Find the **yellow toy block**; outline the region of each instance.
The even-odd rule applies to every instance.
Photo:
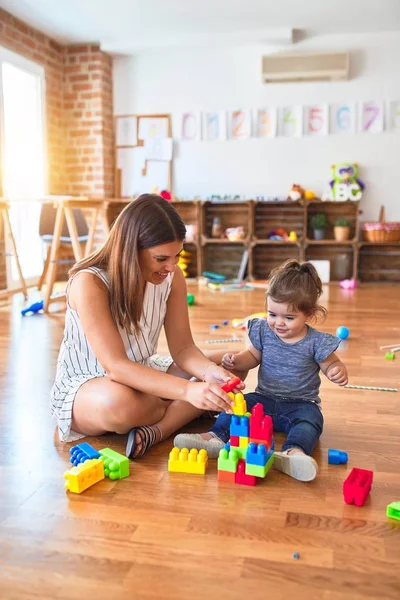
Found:
[[[68,491],[79,494],[104,478],[104,467],[102,459],[92,459],[72,468],[64,473],[65,483],[65,487]]]
[[[235,403],[235,406],[232,407],[233,414],[240,416],[244,416],[247,411],[247,405],[244,397],[242,393],[240,392],[236,394],[233,394],[233,392],[230,392],[229,395]]]
[[[198,474],[205,474],[208,463],[208,455],[206,450],[202,448],[199,452],[197,449],[191,449],[190,451],[186,448],[180,449],[175,446],[169,454],[168,471],[172,472],[176,472]]]
[[[239,437],[239,447],[244,449],[248,449],[247,448],[249,444],[249,438],[247,437]]]

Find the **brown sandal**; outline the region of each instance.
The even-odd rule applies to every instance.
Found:
[[[156,442],[162,440],[162,432],[160,428],[156,425],[150,426],[141,426],[133,428],[129,431],[128,436],[126,448],[126,456],[132,460],[142,457],[148,449],[152,447]],[[136,446],[136,434],[139,434],[140,440],[143,446],[136,456],[134,454]],[[155,427],[160,435],[159,440],[157,440],[157,435],[154,429]]]

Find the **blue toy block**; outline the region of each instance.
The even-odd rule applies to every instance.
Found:
[[[264,466],[267,462],[267,453],[266,448],[264,444],[258,444],[251,442],[248,447],[246,457],[246,463],[260,466]]]
[[[230,436],[245,437],[249,437],[249,419],[246,415],[241,417],[236,415],[232,415],[230,427]]]
[[[221,323],[225,326],[227,326],[229,324],[229,320],[225,320]]]
[[[82,463],[88,460],[101,457],[100,453],[96,450],[88,443],[82,443],[70,448],[70,455],[71,453],[70,462],[75,466]]]
[[[335,449],[328,449],[328,464],[336,464],[334,465],[343,464],[347,464],[348,460],[348,455],[346,452]]]
[[[24,316],[28,313],[31,312],[34,314],[38,313],[38,312],[44,308],[44,304],[43,299],[42,301],[36,302],[21,311],[21,315]]]

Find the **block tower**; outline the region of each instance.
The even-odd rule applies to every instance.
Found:
[[[254,486],[257,478],[265,478],[274,461],[274,448],[272,418],[265,414],[261,403],[253,407],[251,414],[247,412],[242,416],[234,414],[231,419],[230,432],[230,440],[220,452],[218,460],[218,480]]]

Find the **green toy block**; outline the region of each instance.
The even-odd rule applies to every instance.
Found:
[[[252,475],[261,478],[265,478],[268,472],[272,466],[274,462],[274,454],[272,454],[272,455],[268,461],[265,466],[254,465],[246,463],[245,471],[246,475]]]
[[[387,510],[386,512],[387,516],[393,519],[400,520],[400,501],[395,501],[397,502],[393,502],[387,506]]]
[[[231,449],[228,454],[228,449],[222,448],[219,453],[218,462],[218,470],[225,471],[236,473],[239,459],[239,455],[235,448]]]
[[[395,353],[393,352],[387,352],[385,355],[385,359],[388,360],[395,360]]]
[[[109,448],[106,448],[99,451],[104,465],[104,470],[105,476],[110,478],[112,480],[116,480],[124,478],[129,476],[129,459],[122,455]]]
[[[231,450],[233,450],[237,452],[239,456],[239,458],[246,460],[247,448],[234,446],[231,445]]]

